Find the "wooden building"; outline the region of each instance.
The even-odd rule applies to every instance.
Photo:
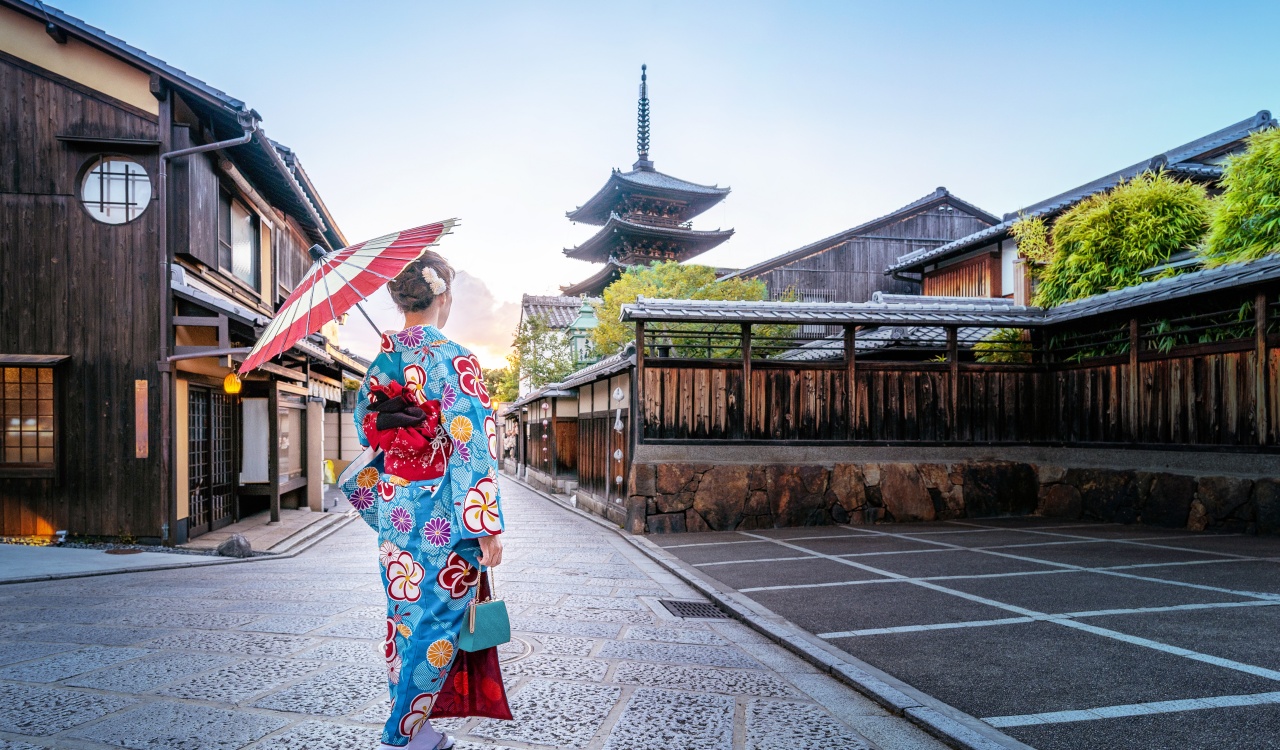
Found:
[[[1204,183],[1213,189],[1222,174],[1222,164],[1227,157],[1244,149],[1244,139],[1251,133],[1277,125],[1271,114],[1264,110],[1251,117],[1085,184],[1004,215],[1003,220],[939,246],[916,249],[888,262],[883,273],[897,282],[922,288],[923,294],[932,296],[1005,297],[1013,299],[1019,304],[1028,304],[1032,296],[1031,280],[1009,230],[1021,217],[1042,217],[1049,223],[1085,198],[1110,189],[1119,183],[1149,171],[1164,171],[1178,177]]]
[[[319,508],[324,404],[341,401],[343,372],[362,375],[361,363],[336,347],[336,326],[309,338],[247,379],[239,387],[227,377],[310,264],[308,247],[335,248],[346,243],[294,152],[266,137],[258,114],[245,103],[48,5],[26,0],[0,0],[0,277],[0,363],[4,380],[0,442],[0,535],[49,536],[57,532],[178,543],[259,510],[293,506]]]
[[[570,220],[602,227],[597,233],[577,247],[563,250],[567,257],[602,264],[600,269],[584,280],[562,287],[564,295],[598,295],[628,267],[658,261],[684,261],[714,248],[730,238],[734,230],[693,230],[691,220],[725,199],[731,189],[692,183],[656,171],[649,153],[649,107],[646,66],[642,66],[638,112],[639,118],[637,143],[638,159],[629,172],[613,171],[605,185],[583,205],[566,214]]]
[[[877,292],[904,294],[920,293],[919,282],[885,277],[884,268],[906,253],[937,248],[997,223],[998,218],[955,196],[943,186],[933,192],[889,214],[730,274],[726,278],[758,278],[766,283],[771,299],[781,299],[792,293],[799,302],[866,302]]]

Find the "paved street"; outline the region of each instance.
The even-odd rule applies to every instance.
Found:
[[[1280,747],[1280,569],[1280,538],[1199,534],[1119,525],[1055,523],[1040,519],[999,519],[976,522],[792,529],[648,537],[701,574],[739,592],[865,662],[1039,750],[1201,748],[1220,747],[1247,750]]]
[[[0,750],[116,747],[184,750],[374,748],[387,707],[383,663],[376,650],[385,617],[373,533],[356,521],[293,559],[0,586]],[[736,748],[936,750],[941,744],[733,621],[677,619],[658,603],[658,598],[697,599],[696,594],[611,532],[512,483],[505,484],[509,558],[497,575],[497,590],[511,608],[517,639],[504,650],[504,672],[517,721],[449,720],[462,748]]]

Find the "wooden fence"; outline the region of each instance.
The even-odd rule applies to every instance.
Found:
[[[1233,338],[1206,344],[1180,345],[1157,325],[1135,320],[1114,330],[1128,331],[1127,352],[1080,358],[1054,357],[1043,344],[1028,363],[979,363],[958,349],[952,328],[944,361],[864,361],[852,355],[855,330],[849,327],[841,356],[816,362],[752,358],[750,326],[743,326],[742,344],[732,351],[720,331],[712,344],[722,352],[745,351],[747,356],[693,359],[670,356],[672,333],[639,333],[647,342],[637,368],[642,416],[636,437],[645,442],[732,441],[755,442],[900,444],[1032,444],[1274,450],[1280,431],[1280,336],[1267,322],[1265,298],[1258,298],[1261,314]]]

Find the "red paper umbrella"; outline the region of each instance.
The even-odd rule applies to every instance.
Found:
[[[455,226],[458,220],[449,220],[390,234],[318,256],[302,281],[285,302],[239,369],[239,374],[245,374],[288,349],[304,337],[319,330],[326,323],[338,318],[373,292],[397,276],[404,268]]]

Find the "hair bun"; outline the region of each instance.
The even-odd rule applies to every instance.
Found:
[[[447,288],[447,284],[435,269],[429,266],[424,266],[421,272],[422,277],[427,284],[431,292],[435,296],[443,295]]]

